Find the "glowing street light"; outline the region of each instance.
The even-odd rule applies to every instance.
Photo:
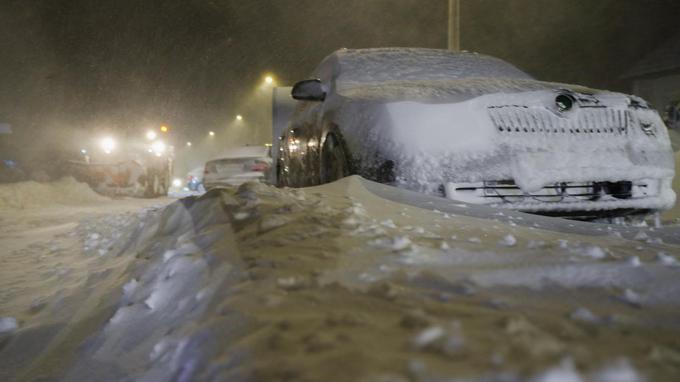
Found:
[[[80,150],[81,154],[85,155],[87,154],[87,150],[83,148],[83,149]]]
[[[273,84],[273,77],[269,75],[265,77],[265,83],[269,85]]]
[[[185,144],[189,147],[191,147],[192,146],[192,142],[189,141]]]
[[[146,138],[151,141],[155,140],[157,137],[156,131],[150,130],[146,132]]]
[[[162,125],[160,128],[161,132],[166,133],[168,132],[168,127],[166,125]]]
[[[236,118],[238,121],[242,121],[243,118],[242,115],[241,116],[240,114],[236,116]]]
[[[209,134],[211,137],[215,136],[215,135],[214,131],[210,131]]]

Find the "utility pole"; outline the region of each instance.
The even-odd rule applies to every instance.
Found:
[[[454,51],[460,51],[460,0],[449,0],[448,35],[448,49]]]

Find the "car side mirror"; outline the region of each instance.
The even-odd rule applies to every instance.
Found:
[[[319,79],[310,79],[297,82],[294,86],[291,93],[292,98],[297,100],[316,101],[321,101],[325,100],[326,94],[323,85]]]

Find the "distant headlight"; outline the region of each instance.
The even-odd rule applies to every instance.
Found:
[[[560,94],[555,98],[555,102],[557,109],[561,112],[567,111],[572,108],[575,101],[574,97],[568,94]]]
[[[161,141],[154,141],[151,145],[151,151],[154,153],[158,156],[162,155],[165,151],[166,149],[166,145]]]
[[[182,181],[180,179],[176,178],[174,180],[173,178],[172,185],[175,187],[180,187],[182,185]]]
[[[106,154],[110,154],[115,148],[116,144],[115,140],[111,137],[104,137],[100,142],[100,146],[102,149]]]

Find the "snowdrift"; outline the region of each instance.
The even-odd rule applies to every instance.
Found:
[[[128,225],[108,255],[103,256],[70,317],[59,320],[37,317],[9,337],[0,337],[0,374],[22,380],[237,381],[433,381],[455,377],[470,381],[574,380],[613,381],[673,380],[679,370],[677,340],[680,329],[680,267],[675,257],[680,239],[677,228],[618,227],[560,220],[463,204],[375,184],[355,176],[327,185],[301,190],[278,189],[258,183],[213,190],[202,196],[186,198]],[[19,354],[31,361],[19,370],[11,362]],[[41,342],[39,350],[25,344]]]
[[[4,184],[0,184],[0,208],[22,209],[40,207],[55,204],[71,205],[75,204],[94,203],[111,200],[96,193],[85,183],[77,182],[73,177],[66,177],[54,182],[43,183],[32,181]]]

